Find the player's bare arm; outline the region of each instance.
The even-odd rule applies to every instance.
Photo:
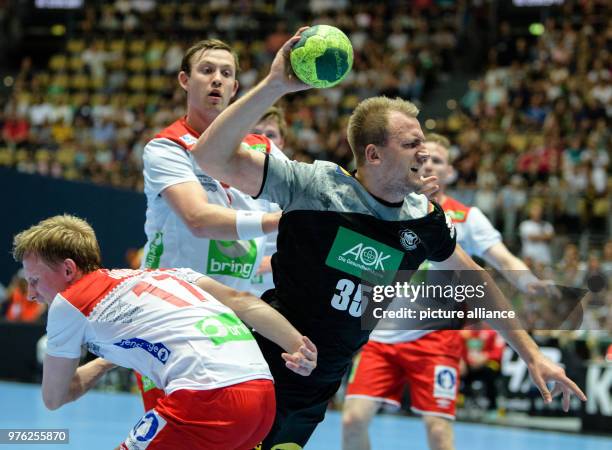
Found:
[[[219,239],[232,240],[239,239],[237,228],[237,211],[229,208],[209,203],[206,193],[199,183],[190,181],[170,186],[163,191],[162,195],[175,212],[179,215],[194,236],[209,239]],[[266,234],[277,230],[280,217],[280,213],[263,213],[261,218],[262,234]]]
[[[309,86],[299,81],[291,71],[288,56],[292,47],[300,38],[300,33],[307,28],[303,27],[285,43],[276,55],[268,75],[260,83],[241,98],[222,112],[201,136],[192,151],[199,165],[206,168],[206,172],[214,178],[221,180],[250,195],[258,195],[262,184],[265,160],[265,154],[245,150],[240,147],[242,139],[265,112],[279,99],[286,94],[310,88]]]
[[[534,275],[524,262],[511,253],[503,243],[499,242],[488,249],[483,256],[483,259],[501,273],[505,278],[522,292],[533,295],[541,295],[554,296],[559,294],[551,280],[540,280]]]
[[[533,339],[522,329],[518,320],[506,318],[488,321],[516,351],[527,365],[532,379],[545,401],[549,403],[554,395],[563,393],[563,407],[566,413],[569,409],[569,404],[572,393],[585,402],[587,398],[580,388],[570,379],[565,374],[564,369],[555,364],[542,354]],[[480,277],[480,282],[487,287],[486,303],[489,308],[496,310],[510,310],[511,306],[503,294],[488,273],[472,260],[461,247],[457,246],[455,252],[445,261],[437,266],[442,270],[464,270],[475,271]],[[554,382],[555,386],[552,392],[547,388],[547,382]]]
[[[301,375],[308,376],[316,366],[317,360],[317,349],[313,343],[290,324],[288,320],[273,308],[258,298],[246,292],[242,292],[228,287],[208,277],[201,277],[196,281],[198,286],[211,294],[222,303],[234,311],[240,319],[256,329],[258,333],[280,346],[288,353],[281,354],[288,368]]]
[[[109,370],[114,369],[115,365],[101,358],[98,358],[78,368],[79,358],[65,358],[46,355],[43,365],[43,375],[42,390],[43,400],[47,408],[51,410],[55,410],[65,404],[73,401],[77,399],[93,387],[101,377]]]

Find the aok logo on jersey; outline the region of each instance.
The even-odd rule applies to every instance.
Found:
[[[392,282],[403,258],[403,252],[343,227],[339,227],[338,232],[326,260],[327,265],[347,273],[354,275],[371,282],[378,283],[388,283]]]
[[[242,323],[238,317],[232,314],[225,313],[218,315],[204,318],[194,325],[201,333],[210,338],[213,344],[218,345],[233,341],[242,341],[254,339],[249,329]]]
[[[252,275],[257,256],[257,246],[253,240],[247,241],[233,241],[211,240],[209,247],[207,269],[207,274],[212,275],[226,275],[248,280]]]

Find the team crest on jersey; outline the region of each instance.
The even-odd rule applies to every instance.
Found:
[[[453,238],[455,237],[455,228],[453,223],[452,218],[449,214],[445,213],[446,224],[450,231],[450,237]]]
[[[400,242],[403,248],[407,250],[415,250],[420,242],[420,238],[413,231],[408,229],[404,229],[399,231],[400,238]]]
[[[139,450],[147,448],[155,437],[166,425],[166,420],[153,409],[145,414],[134,427],[131,431],[128,437],[124,442],[121,448],[126,448],[130,450]]]
[[[179,138],[185,145],[189,146],[193,145],[197,142],[197,138],[196,138],[192,135],[188,133],[184,135]]]

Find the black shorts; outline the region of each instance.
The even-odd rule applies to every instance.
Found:
[[[328,404],[340,386],[341,380],[330,382],[317,382],[317,380],[295,374],[285,367],[281,357],[282,349],[261,336],[254,333],[264,356],[268,363],[273,376],[276,396],[276,415],[274,423],[269,433],[262,443],[261,450],[270,450],[275,446],[282,444],[293,444],[300,447],[288,447],[292,449],[304,447],[318,424],[323,421]]]

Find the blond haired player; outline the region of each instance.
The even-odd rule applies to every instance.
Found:
[[[138,370],[164,389],[166,396],[144,415],[121,445],[120,449],[163,448],[250,449],[263,438],[274,420],[275,398],[272,377],[258,346],[242,319],[289,352],[282,355],[287,367],[301,375],[308,375],[316,365],[316,348],[277,312],[258,299],[227,287],[190,269],[133,270],[129,269],[109,270],[100,268],[100,250],[94,231],[85,220],[65,215],[47,219],[14,236],[13,256],[22,263],[30,299],[49,305],[47,328],[48,343],[43,366],[42,394],[46,407],[55,409],[80,397],[114,364]],[[82,345],[100,358],[78,367]]]

